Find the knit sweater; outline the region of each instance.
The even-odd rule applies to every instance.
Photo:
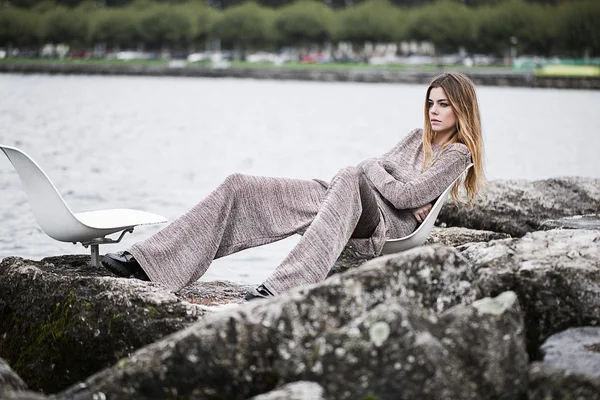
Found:
[[[422,137],[423,133],[422,129],[415,129],[393,148],[381,157],[366,160],[359,165],[371,185],[383,198],[397,209],[413,209],[432,202],[464,171],[471,161],[471,153],[463,143],[454,143],[444,147],[440,153],[441,145],[432,144],[434,164],[423,172],[423,163],[424,153]]]

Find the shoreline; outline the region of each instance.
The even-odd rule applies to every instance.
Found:
[[[432,78],[443,71],[401,71],[356,69],[340,70],[316,69],[268,68],[229,68],[223,69],[191,66],[181,67],[143,65],[99,65],[77,64],[41,63],[0,63],[0,73],[37,74],[53,74],[139,76],[199,77],[210,78],[237,78],[334,82],[392,83],[409,84],[428,84]],[[508,71],[475,71],[463,71],[478,85],[491,86],[598,90],[600,89],[600,77],[559,77],[537,76],[532,72]]]

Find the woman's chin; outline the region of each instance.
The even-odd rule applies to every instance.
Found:
[[[452,128],[450,127],[446,127],[446,128],[438,126],[432,126],[432,132],[435,134],[444,134],[449,132]]]

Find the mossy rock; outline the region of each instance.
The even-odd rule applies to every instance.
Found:
[[[0,265],[0,354],[25,381],[31,389],[53,393],[85,378],[97,371],[110,366],[139,348],[187,326],[203,316],[208,308],[181,299],[158,284],[131,279],[116,278],[106,271],[89,267],[89,256],[66,256],[49,258],[38,262],[11,257],[4,259]]]

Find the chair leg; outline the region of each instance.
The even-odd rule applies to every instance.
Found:
[[[99,262],[99,245],[97,244],[92,244],[91,246],[90,244],[91,252],[91,262],[92,266],[97,267],[100,265]]]

